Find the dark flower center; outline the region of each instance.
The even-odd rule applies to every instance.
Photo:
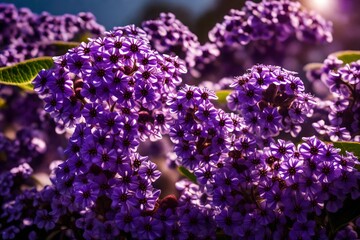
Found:
[[[131,44],[130,49],[130,51],[134,53],[138,51],[138,46],[135,44]]]
[[[96,73],[98,77],[104,77],[106,73],[104,69],[99,69]]]
[[[120,49],[122,46],[122,42],[118,42],[118,41],[114,43],[114,47]]]
[[[310,153],[313,155],[317,155],[319,151],[319,149],[317,147],[313,146],[310,148]]]
[[[186,96],[185,96],[187,100],[191,100],[192,99],[194,94],[193,91],[187,91],[186,94]]]
[[[116,63],[119,61],[119,56],[117,55],[111,55],[110,57],[110,61],[115,64]]]
[[[145,71],[142,73],[142,77],[145,79],[151,78],[150,77],[151,75],[149,71]]]
[[[296,168],[294,167],[290,167],[288,171],[291,176],[292,176],[296,174]]]
[[[266,117],[266,121],[268,122],[272,122],[274,120],[274,116],[272,114],[268,114]]]

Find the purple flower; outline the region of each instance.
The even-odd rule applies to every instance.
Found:
[[[95,202],[98,196],[99,190],[99,189],[95,187],[97,185],[93,184],[87,184],[85,185],[79,184],[78,188],[75,191],[75,202],[81,206],[86,207],[91,207]]]
[[[299,151],[305,159],[306,158],[317,158],[320,154],[321,156],[321,152],[324,151],[325,144],[319,140],[314,136],[307,138],[303,138],[305,142],[299,146]]]
[[[349,131],[344,127],[331,127],[330,126],[328,135],[330,136],[330,140],[334,142],[341,140],[346,141],[352,140],[351,139],[351,135]]]
[[[97,149],[97,156],[93,158],[92,162],[105,170],[112,170],[113,168],[113,166],[117,158],[117,154],[115,149],[109,149],[105,147],[99,146]]]
[[[304,192],[304,194],[311,197],[316,195],[321,189],[321,185],[318,179],[318,175],[314,174],[310,172],[305,171],[300,177],[299,181],[299,185],[300,189]]]
[[[126,232],[130,232],[132,230],[137,228],[138,224],[138,218],[140,215],[140,211],[137,209],[134,208],[130,211],[120,211],[120,212],[116,214],[115,220],[118,225],[120,229]]]
[[[137,204],[136,206],[140,207],[141,210],[153,210],[155,206],[156,201],[158,198],[160,194],[160,190],[155,190],[157,191],[138,191],[135,193],[136,201],[137,199]]]
[[[162,225],[160,221],[154,218],[147,216],[145,217],[138,217],[137,221],[138,225],[135,231],[135,228],[133,228],[133,234],[139,238],[137,239],[151,240],[156,239],[161,236],[162,232]]]
[[[52,72],[47,71],[43,70],[39,72],[38,76],[34,79],[33,83],[34,87],[34,90],[40,93],[41,94],[45,92],[48,87],[48,84],[54,81],[55,80]]]
[[[120,174],[119,178],[115,178],[110,180],[109,182],[111,186],[114,185],[114,187],[118,188],[134,190],[137,186],[138,185],[137,180],[137,175],[136,177],[133,173],[130,165],[124,164],[123,168],[120,168],[119,170],[119,174]]]
[[[350,84],[355,85],[359,83],[360,81],[360,73],[358,68],[359,62],[357,61],[352,63],[350,64],[352,65],[347,64],[343,67],[339,69],[339,73],[342,75],[344,80]]]
[[[195,116],[201,121],[206,121],[210,123],[213,118],[214,120],[217,114],[217,111],[213,106],[212,104],[208,103],[205,104],[202,104],[198,105],[198,111],[195,112]]]
[[[302,92],[305,90],[304,84],[301,80],[300,78],[289,75],[287,79],[286,78],[287,83],[285,89],[285,93],[292,95],[297,93]]]
[[[69,55],[67,56],[71,56],[66,59],[67,65],[70,71],[80,76],[82,76],[82,74],[86,74],[91,66],[88,60],[89,56],[79,55],[73,54],[75,55]]]
[[[289,183],[291,184],[297,182],[298,182],[298,178],[302,175],[300,174],[303,173],[303,161],[295,158],[291,158],[288,160],[286,160],[282,162],[280,166],[279,173],[281,176],[283,178]]]
[[[145,66],[140,66],[140,67],[136,73],[135,72],[135,77],[142,80],[145,83],[151,83],[153,84],[158,82],[157,74],[157,70],[155,66],[151,66],[147,65]],[[166,76],[169,77],[171,76]]]
[[[20,231],[20,229],[18,227],[14,226],[10,226],[8,227],[2,231],[2,235],[1,235],[3,239],[14,239],[16,236]]]
[[[326,206],[325,206],[328,211],[334,213],[338,211],[343,205],[343,204],[345,197],[340,196],[341,193],[339,193],[336,195],[331,194],[326,202]]]
[[[284,192],[280,189],[279,184],[274,184],[267,192],[266,190],[263,194],[259,194],[266,200],[266,207],[270,209],[279,209],[281,206],[282,208],[284,197],[285,199]]]
[[[289,116],[291,120],[291,123],[302,123],[304,122],[309,111],[304,104],[298,103],[299,102],[294,102],[292,106],[290,107],[289,112]]]
[[[309,221],[305,223],[303,223],[295,222],[290,231],[289,234],[290,239],[294,240],[297,239],[301,238],[304,239],[311,239],[315,234],[316,221]]]
[[[330,183],[335,179],[340,176],[341,171],[339,170],[341,169],[335,168],[333,162],[323,161],[318,164],[317,169],[315,172],[319,178],[320,183],[321,182]]]
[[[238,212],[233,211],[229,210],[222,210],[221,213],[215,216],[215,220],[219,226],[220,227],[223,229],[226,234],[231,236],[235,235],[238,231],[238,227],[239,228],[242,221],[242,217],[240,213]]]
[[[305,201],[299,196],[292,197],[290,196],[284,200],[284,214],[290,218],[296,220],[300,223],[305,223],[307,220],[307,215],[310,210],[309,205],[310,207],[310,203],[307,201]]]
[[[111,113],[106,113],[100,116],[99,123],[100,121],[100,127],[106,132],[112,131],[112,133],[116,133],[115,134],[120,132],[121,120],[122,120],[119,114],[114,112],[109,112]]]
[[[263,1],[259,3],[248,2],[241,10],[236,10],[232,9],[228,15],[224,17],[224,21],[217,24],[209,33],[209,39],[220,47],[239,47],[239,45],[247,45],[250,41],[273,40],[275,39],[282,42],[294,36],[301,41],[314,42],[323,42],[332,40],[331,31],[332,24],[326,21],[319,16],[302,9],[301,5],[295,2],[279,1],[281,2],[271,2]],[[315,23],[317,24],[311,24],[308,22]]]
[[[152,110],[159,107],[159,104],[157,100],[158,100],[160,96],[159,95],[152,86],[145,83],[144,84],[140,84],[135,87],[135,98],[145,107],[150,110]]]
[[[223,208],[226,206],[228,206],[234,202],[234,197],[228,194],[228,191],[226,191],[220,188],[215,188],[213,192],[213,203],[215,206],[219,206],[219,207]]]
[[[282,129],[282,125],[281,121],[282,117],[281,116],[276,108],[272,108],[268,107],[264,109],[261,115],[261,119],[260,126],[268,129],[268,135],[277,135],[278,132],[281,127]]]
[[[55,226],[56,219],[54,219],[53,215],[46,210],[45,209],[41,209],[36,211],[36,216],[34,220],[34,222],[39,228],[43,228],[48,231],[49,230],[53,229]]]
[[[135,206],[136,204],[136,200],[134,196],[134,193],[128,189],[124,187],[115,187],[113,190],[111,195],[112,203],[111,202],[112,207],[117,208],[115,207],[120,207],[121,211],[122,212],[126,212],[130,210],[132,206]]]
[[[357,232],[353,230],[351,226],[348,226],[343,229],[337,232],[335,237],[334,239],[338,240],[353,239],[357,239],[358,237],[358,236]]]
[[[215,169],[215,168],[210,165],[206,164],[202,165],[204,166],[200,166],[198,170],[194,171],[194,173],[197,178],[197,180],[199,183],[204,185],[208,183],[210,184],[211,183],[214,181]]]
[[[192,61],[193,55],[198,56],[202,53],[199,49],[200,45],[198,41],[197,36],[190,31],[187,26],[186,26],[177,19],[174,14],[170,13],[161,13],[159,18],[153,20],[149,20],[142,23],[142,26],[146,32],[149,39],[152,45],[160,52],[170,53],[174,54],[179,54],[179,56],[186,60],[188,66],[192,66],[193,59]]]
[[[82,111],[83,116],[85,117],[88,124],[94,124],[99,123],[104,111],[103,107],[100,105],[89,104],[91,103],[87,104],[86,103]]]
[[[242,90],[238,92],[238,102],[241,103],[245,103],[249,105],[253,105],[260,101],[262,98],[262,89],[255,86],[254,85],[246,84],[239,89]]]
[[[130,57],[134,57],[135,59],[140,58],[141,58],[143,52],[147,52],[147,45],[145,41],[143,40],[138,39],[134,38],[127,38],[122,42],[122,46],[121,50],[122,50],[121,54],[125,54],[129,56]]]
[[[161,175],[160,171],[157,170],[157,168],[156,164],[152,163],[152,162],[147,160],[147,158],[144,158],[140,167],[138,171],[139,175],[146,179],[148,179],[153,182],[157,180],[160,176]]]
[[[324,135],[322,134],[327,134],[329,131],[329,126],[325,124],[325,121],[323,120],[319,120],[319,121],[312,123],[312,125],[319,134]]]
[[[256,145],[256,141],[254,139],[247,137],[240,137],[239,140],[238,138],[234,144],[234,148],[242,153],[242,154],[247,155],[251,155],[255,149]]]
[[[231,192],[230,191],[233,189],[237,189],[239,182],[236,171],[230,168],[225,168],[217,173],[214,177],[215,183],[219,186],[225,191]]]
[[[272,154],[278,158],[280,158],[283,160],[288,159],[293,156],[295,149],[295,147],[293,143],[288,141],[285,141],[281,139],[277,139],[278,143],[270,143],[270,149]]]
[[[58,78],[54,78],[54,80],[50,82],[49,83],[49,88],[53,89],[55,94],[56,93],[59,94],[65,97],[69,97],[73,95],[73,91],[72,88],[73,82],[69,74],[65,73],[61,74],[59,74]]]

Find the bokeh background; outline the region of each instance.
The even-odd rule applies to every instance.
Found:
[[[99,23],[105,26],[108,30],[116,26],[123,26],[129,24],[137,24],[139,27],[142,21],[156,18],[162,12],[172,12],[199,37],[201,42],[207,41],[207,33],[216,23],[222,20],[224,15],[228,13],[231,8],[241,8],[245,1],[241,0],[60,0],[6,0],[1,2],[14,3],[18,7],[27,7],[37,14],[46,11],[56,15],[67,13],[75,14],[82,11],[88,11],[93,13],[96,17]],[[360,29],[358,28],[360,21],[360,0],[301,0],[300,2],[307,8],[315,11],[334,23],[334,42],[326,47],[329,52],[344,49],[360,49],[359,38],[360,40]],[[322,56],[312,56],[313,60],[322,61]],[[253,1],[258,2],[258,0]]]

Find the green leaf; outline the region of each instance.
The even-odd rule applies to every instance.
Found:
[[[341,149],[340,153],[343,154],[345,154],[346,151],[354,153],[355,156],[359,159],[360,159],[360,143],[356,142],[348,142],[342,141],[344,142],[333,142],[334,147]]]
[[[82,42],[88,42],[89,40],[89,38],[95,37],[93,36],[95,35],[88,31],[84,31],[82,32],[81,32],[75,35],[73,39],[73,41]]]
[[[179,173],[187,178],[193,182],[197,184],[197,180],[196,176],[187,169],[185,167],[181,166],[179,166],[178,169]]]
[[[61,41],[54,41],[50,43],[50,45],[55,46],[64,47],[68,49],[77,47],[82,43],[80,42],[75,42],[69,41],[71,42]]]
[[[357,61],[358,60],[360,60],[360,51],[352,50],[349,50],[345,51],[340,51],[330,54],[332,55],[343,61],[344,63],[345,64]]]
[[[25,84],[17,86],[24,90],[27,91],[32,92],[34,87],[33,84],[29,83],[30,84]]]
[[[56,55],[62,55],[66,53],[69,49],[77,47],[82,43],[80,42],[74,42],[58,41],[54,41],[47,44],[45,45],[49,48],[51,48],[51,50],[55,52]]]
[[[222,104],[226,104],[226,102],[227,104],[226,97],[232,93],[232,90],[220,90],[215,92],[217,97],[218,97],[218,102]]]
[[[0,68],[0,84],[20,86],[21,85],[27,85],[29,88],[29,85],[37,75],[40,70],[44,69],[48,69],[52,67],[53,63],[52,57],[40,57],[24,61],[12,66]]]

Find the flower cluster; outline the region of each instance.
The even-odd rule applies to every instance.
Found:
[[[328,90],[328,101],[323,102],[319,107],[326,116],[312,124],[318,133],[329,137],[332,141],[347,140],[351,140],[360,141],[360,97],[359,93],[360,89],[360,61],[352,62],[348,64],[344,64],[343,61],[334,56],[330,55],[324,62],[321,68],[308,72],[313,73],[312,78],[313,81],[320,80],[324,83]],[[328,119],[325,123],[324,119]]]
[[[297,136],[301,130],[301,124],[309,117],[313,114],[313,107],[316,105],[312,96],[304,92],[305,89],[304,84],[300,78],[296,76],[294,72],[291,72],[279,67],[263,65],[255,65],[242,76],[235,77],[231,87],[235,87],[235,91],[230,94],[227,98],[228,102],[228,107],[232,110],[239,110],[244,119],[247,126],[247,130],[251,133],[265,139],[276,136],[282,131],[290,132],[293,137]]]
[[[16,237],[22,239],[34,238],[35,233],[29,233],[31,222],[26,222],[26,219],[33,221],[32,217],[36,215],[33,208],[41,208],[49,204],[50,199],[44,204],[40,204],[40,196],[44,193],[29,188],[39,187],[43,180],[40,176],[48,171],[48,165],[52,160],[64,157],[61,148],[66,142],[64,136],[55,133],[62,133],[64,129],[56,129],[55,123],[45,112],[43,102],[36,93],[26,92],[17,87],[0,85],[0,179],[1,183],[0,198],[0,239],[7,239]],[[68,14],[61,16],[53,16],[45,12],[39,15],[33,13],[27,8],[17,9],[13,4],[0,4],[0,66],[8,66],[30,58],[46,55],[53,55],[52,41],[60,40],[65,41],[73,40],[85,33],[93,35],[98,35],[105,29],[95,22],[95,17],[90,13],[81,13],[76,16]]]
[[[49,162],[63,156],[56,151],[64,144],[64,136],[55,134],[55,124],[53,120],[45,114],[42,102],[36,94],[26,93],[14,87],[1,86],[0,93],[0,99],[1,103],[0,110],[0,179],[1,183],[0,192],[0,207],[2,210],[0,216],[0,239],[6,239],[11,238],[13,232],[19,232],[21,226],[26,216],[32,216],[28,211],[34,206],[23,203],[24,197],[31,193],[31,199],[37,192],[33,190],[27,193],[27,189],[39,186],[38,181],[41,181],[39,177],[41,172],[46,172]],[[23,237],[16,235],[20,238],[27,239],[25,235]]]
[[[73,49],[63,56],[54,58],[55,65],[53,69],[40,72],[34,82],[34,88],[41,96],[45,103],[45,109],[59,123],[75,129],[65,153],[67,160],[59,165],[54,172],[53,181],[57,191],[62,194],[56,199],[59,203],[73,200],[72,204],[67,207],[68,211],[81,212],[81,217],[75,221],[77,228],[82,229],[84,237],[107,238],[118,235],[120,231],[131,232],[132,236],[144,239],[152,239],[161,233],[157,227],[163,226],[150,213],[155,208],[160,192],[151,185],[160,175],[154,163],[136,153],[140,141],[161,139],[162,135],[168,133],[171,117],[169,109],[165,104],[167,97],[181,82],[180,74],[187,72],[182,62],[175,57],[160,54],[151,49],[144,32],[134,26],[126,26],[106,33],[105,37],[96,38]],[[101,231],[96,233],[88,228],[89,224],[96,225],[96,229],[112,228],[112,232]],[[104,220],[92,218],[93,214],[100,215]],[[52,217],[58,219],[62,216],[60,212]],[[142,226],[136,228],[132,219]]]
[[[166,121],[169,117],[169,113],[164,104],[167,94],[174,90],[181,81],[180,74],[187,72],[182,62],[175,57],[157,54],[155,51],[151,50],[142,30],[133,26],[127,26],[107,33],[105,38],[97,38],[88,43],[83,43],[62,56],[54,58],[56,67],[48,71],[41,71],[34,81],[34,88],[41,96],[45,103],[45,109],[57,122],[71,127],[77,125],[81,122],[114,134],[119,134],[119,129],[123,128],[125,132],[121,132],[122,140],[129,143],[126,150],[135,149],[136,143],[131,141],[137,138],[144,140],[150,137],[156,139],[169,130]]]
[[[241,129],[242,118],[234,114],[228,114],[214,107],[210,100],[216,97],[209,90],[186,86],[178,92],[177,96],[169,99],[171,110],[178,117],[171,127],[170,138],[175,145],[173,150],[177,155],[177,164],[190,169],[196,177],[197,185],[193,183],[181,184],[179,189],[186,189],[180,200],[189,202],[188,206],[197,207],[201,212],[212,215],[217,227],[234,238],[249,239],[315,239],[325,236],[329,222],[325,214],[337,212],[343,205],[346,198],[358,199],[360,195],[358,181],[360,175],[354,167],[357,159],[353,154],[348,153],[344,156],[339,154],[339,150],[313,137],[303,138],[304,142],[297,147],[291,142],[280,139],[272,142],[266,147],[261,146],[254,135]],[[189,234],[201,233],[202,227],[192,228],[183,230]],[[259,121],[266,121],[267,115],[258,115]],[[242,100],[243,104],[251,100]],[[192,216],[190,211],[187,215]]]
[[[97,43],[110,41],[120,37],[124,46],[130,41],[143,42],[139,55],[151,54],[157,59],[152,73],[163,79],[165,58],[150,49],[139,28],[126,27],[107,33],[107,37],[94,39],[86,45],[90,50],[88,55],[81,55],[83,45],[58,58],[53,69],[41,72],[34,82],[35,87],[45,99],[54,95],[61,107],[57,109],[46,108],[52,116],[70,126],[74,125],[75,129],[66,151],[67,160],[54,167],[51,178],[54,185],[44,188],[41,192],[25,191],[5,207],[4,218],[10,220],[3,232],[3,238],[11,239],[26,231],[30,239],[62,227],[72,230],[65,233],[68,237],[91,239],[109,239],[121,236],[139,239],[190,239],[214,239],[219,232],[234,238],[249,239],[259,238],[326,239],[331,223],[328,214],[336,214],[349,199],[359,199],[359,174],[355,168],[356,157],[350,153],[340,155],[339,150],[313,137],[303,138],[304,142],[298,146],[288,141],[279,139],[264,147],[256,139],[256,134],[246,130],[244,117],[217,109],[211,101],[217,98],[214,92],[207,89],[186,85],[176,91],[175,87],[163,93],[163,97],[157,99],[158,103],[149,105],[137,98],[131,98],[135,103],[131,108],[109,89],[106,100],[102,91],[87,95],[86,84],[98,84],[102,90],[113,81],[107,78],[97,80],[98,67],[94,57],[108,52],[106,43],[99,49]],[[161,175],[153,162],[137,153],[137,145],[141,135],[139,130],[141,114],[145,112],[150,116],[152,111],[166,109],[168,116],[164,119],[166,128],[160,134],[169,134],[176,156],[176,163],[187,168],[194,173],[196,184],[186,180],[177,183],[177,188],[182,192],[179,199],[169,196],[159,200],[160,191],[151,185]],[[125,72],[125,61],[115,67],[109,66],[113,74],[122,70],[122,77],[129,78],[125,86],[117,85],[117,91],[134,90],[146,80],[135,72],[143,67],[140,60],[127,51],[119,61],[133,59],[131,66],[137,66],[134,72]],[[80,105],[80,120],[68,122],[66,113],[70,108],[61,106],[68,99]],[[83,65],[88,64],[95,73],[83,71],[75,72],[69,63],[75,56],[83,58]],[[278,70],[283,78],[276,78],[279,82],[294,78],[292,73],[277,67],[256,65],[253,74],[260,73],[259,68]],[[72,75],[72,84],[67,88],[60,85],[66,72]],[[358,236],[350,227],[338,232],[337,236]],[[277,84],[273,83],[284,96],[288,92],[286,84]],[[161,91],[156,82],[147,81],[151,87]],[[156,128],[155,121],[148,124],[149,133]],[[105,58],[100,66],[106,70],[106,64],[113,64]],[[18,222],[25,218],[32,222],[25,225]],[[114,121],[108,121],[106,115],[114,115]],[[87,104],[92,104],[94,111],[87,110]],[[33,224],[37,227],[36,231],[29,232]],[[259,115],[259,120],[263,121],[267,116]],[[83,84],[78,85],[79,78]]]
[[[209,161],[213,158],[218,159],[222,153],[226,152],[225,150],[229,144],[228,132],[233,130],[234,126],[229,115],[223,111],[215,109],[214,105],[210,101],[218,98],[213,92],[206,89],[202,89],[191,86],[185,85],[179,92],[176,97],[170,98],[168,102],[170,106],[172,113],[176,114],[177,120],[172,123],[169,135],[171,140],[175,144],[174,151],[181,160],[182,165],[188,168],[193,169],[198,166]],[[205,177],[204,181],[208,180]]]
[[[24,129],[17,132],[14,140],[2,134],[0,136],[0,159],[3,163],[0,173],[1,185],[1,189],[0,193],[1,199],[0,203],[2,204],[9,199],[11,199],[14,195],[20,191],[20,185],[28,179],[33,170],[29,164],[35,165],[37,160],[41,160],[42,155],[46,149],[46,144],[35,131],[32,131],[28,129]]]
[[[325,20],[315,13],[304,10],[299,2],[294,2],[289,0],[273,1],[265,0],[259,3],[255,3],[250,1],[246,2],[244,7],[240,10],[231,10],[229,15],[225,16],[223,22],[218,24],[210,31],[209,35],[210,41],[216,43],[220,48],[225,47],[236,47],[239,45],[245,45],[252,41],[267,40],[275,40],[281,42],[285,41],[290,38],[295,37],[300,41],[317,42],[330,42],[332,39],[331,31],[332,27],[331,23]]]
[[[0,205],[1,209],[0,220],[0,239],[11,239],[15,237],[15,233],[12,237],[12,232],[19,232],[19,227],[24,219],[22,216],[26,216],[26,214],[22,215],[22,209],[13,208],[13,204],[19,206],[21,203],[26,209],[29,205],[20,202],[20,196],[22,196],[25,188],[29,188],[34,186],[35,182],[32,177],[34,170],[38,169],[40,164],[43,163],[46,158],[45,154],[48,146],[44,140],[41,131],[29,128],[25,128],[17,131],[12,139],[2,133],[0,135],[0,163],[1,161],[0,178],[1,183],[0,188]]]
[[[234,67],[238,62],[228,63],[252,41],[256,48],[264,43],[284,43],[294,39],[313,42],[327,42],[331,40],[331,24],[314,14],[306,11],[297,2],[265,0],[259,3],[247,2],[243,9],[233,11],[209,33],[210,41],[201,46],[194,34],[170,13],[162,13],[158,19],[143,22],[144,30],[131,25],[114,29],[79,45],[61,56],[54,57],[54,67],[41,71],[33,82],[34,89],[44,103],[44,110],[39,109],[40,105],[38,97],[5,87],[0,89],[0,179],[0,239],[43,239],[51,237],[65,239],[216,239],[220,238],[245,239],[356,239],[360,230],[359,210],[350,208],[358,204],[360,197],[360,175],[357,156],[349,152],[342,152],[330,143],[326,143],[309,133],[297,144],[303,124],[308,118],[317,114],[328,113],[331,127],[320,121],[313,125],[321,133],[329,134],[332,140],[358,138],[359,127],[359,77],[360,61],[345,65],[337,58],[328,58],[314,77],[322,79],[326,83],[333,98],[315,105],[316,99],[305,91],[304,83],[295,73],[274,65],[256,64],[239,77],[217,79],[217,84],[207,81],[201,82],[202,87],[183,84],[183,75],[189,70],[192,76],[198,77],[209,68],[208,75],[217,71],[211,67],[217,64],[227,76],[242,70]],[[84,14],[55,17],[45,13],[36,15],[25,9],[17,9],[12,5],[0,5],[0,47],[4,46],[3,65],[31,57],[45,54],[49,43],[55,40],[71,40],[84,30],[99,35],[103,28],[96,24],[92,15]],[[161,157],[162,152],[168,159],[169,168],[177,168],[186,178],[175,183],[179,196],[161,194],[164,186],[158,189],[161,172],[153,160]],[[70,135],[60,160],[50,163],[49,185],[40,188],[33,174],[41,163],[42,168],[56,158],[54,145],[60,146],[59,139],[48,139],[50,130],[54,134],[55,122],[58,129],[66,129]],[[227,105],[222,109],[218,108],[216,90],[234,88],[227,98]],[[354,210],[338,223],[337,219],[349,209]],[[166,154],[157,147],[161,139],[167,150]],[[11,50],[19,54],[7,60]],[[52,148],[48,157],[46,148]],[[221,63],[228,55],[232,57]]]
[[[286,57],[283,50],[285,44],[295,44],[299,42],[327,43],[332,41],[332,24],[315,13],[304,10],[300,3],[287,0],[276,1],[270,0],[263,0],[259,4],[248,0],[242,10],[232,9],[222,23],[217,23],[209,33],[209,41],[201,45],[193,33],[170,13],[162,13],[158,19],[143,22],[143,26],[148,35],[151,43],[159,52],[174,53],[185,60],[190,73],[195,78],[203,77],[215,81],[223,77],[229,77],[240,73],[239,66],[251,66],[259,62],[281,65]],[[287,55],[298,55],[297,47],[290,46]]]
[[[97,36],[101,34],[104,30],[103,26],[99,25],[96,21],[94,15],[90,13],[80,13],[77,15],[66,14],[61,16],[54,16],[46,12],[44,12],[39,15],[32,12],[27,8],[21,8],[17,9],[13,4],[0,4],[0,46],[1,50],[0,61],[0,66],[7,66],[28,59],[35,57],[47,55],[53,55],[51,46],[51,42],[56,40],[69,41],[74,39],[85,33]]]
[[[224,17],[224,22],[216,24],[214,28],[209,32],[209,42],[205,43],[202,47],[206,49],[201,56],[195,56],[191,59],[196,62],[194,72],[199,76],[203,75],[210,79],[212,75],[216,74],[219,78],[224,77],[228,77],[239,74],[239,70],[240,66],[248,67],[260,62],[266,64],[280,65],[300,69],[298,59],[301,54],[298,50],[305,51],[306,47],[299,42],[323,43],[327,43],[332,41],[332,24],[313,12],[306,11],[300,3],[287,0],[276,1],[270,0],[264,0],[259,3],[255,3],[251,1],[247,1],[241,10],[236,9],[232,9],[228,15]],[[289,56],[292,61],[288,62]],[[211,74],[207,74],[210,70]],[[287,50],[284,50],[285,45]]]
[[[196,35],[189,30],[182,22],[177,19],[173,13],[161,13],[158,19],[145,21],[142,23],[142,27],[147,34],[150,41],[153,47],[158,51],[162,53],[168,53],[166,54],[174,53],[183,59],[187,59],[190,54],[198,56],[201,54],[200,43]],[[188,61],[185,62],[189,65]]]

